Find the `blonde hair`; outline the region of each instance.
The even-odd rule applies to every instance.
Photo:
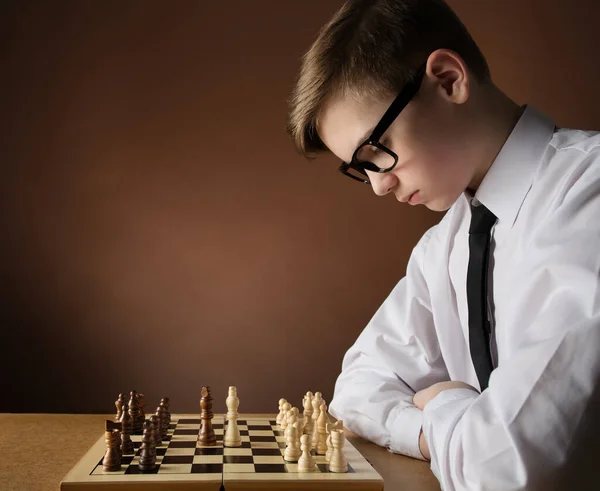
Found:
[[[299,151],[307,157],[328,150],[318,134],[317,125],[320,113],[332,95],[341,94],[352,97],[358,101],[367,101],[373,98],[398,92],[432,51],[442,48],[453,50],[463,58],[473,76],[483,84],[491,78],[488,65],[482,53],[462,22],[444,0],[348,0],[326,25],[321,30],[316,40],[303,57],[299,75],[294,89],[289,100],[289,111],[287,129]]]

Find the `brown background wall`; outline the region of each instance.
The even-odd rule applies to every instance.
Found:
[[[298,402],[306,390],[321,390],[329,401],[343,354],[404,272],[409,253],[421,234],[442,215],[373,196],[369,189],[341,178],[331,157],[308,163],[296,154],[284,130],[286,103],[302,54],[342,0],[266,1],[75,1],[4,1],[1,14],[2,90],[0,208],[0,321],[1,335],[0,411],[57,412],[111,412],[117,393],[133,387],[146,393],[151,407],[161,395],[170,395],[175,411],[196,411],[201,384],[212,385],[218,411],[223,411],[227,385],[238,385],[242,411],[274,411],[280,396]],[[600,113],[597,21],[600,11],[597,1],[450,0],[487,56],[496,82],[519,103],[530,102],[554,117],[559,125],[600,128]]]

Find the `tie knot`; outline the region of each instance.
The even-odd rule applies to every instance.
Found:
[[[472,216],[470,225],[469,234],[476,234],[478,233],[489,234],[493,225],[496,222],[497,218],[493,213],[482,204],[478,206],[471,205]]]

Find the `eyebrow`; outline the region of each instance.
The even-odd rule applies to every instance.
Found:
[[[374,126],[373,128],[372,128],[366,132],[362,138],[360,138],[354,147],[354,152],[358,147],[358,146],[362,144],[372,133],[375,128]]]

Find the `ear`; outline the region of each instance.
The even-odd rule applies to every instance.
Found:
[[[437,88],[442,96],[452,102],[458,104],[462,104],[468,100],[470,85],[470,73],[466,64],[460,55],[452,50],[444,49],[438,49],[430,54],[427,61],[426,74],[429,79],[435,81]]]

